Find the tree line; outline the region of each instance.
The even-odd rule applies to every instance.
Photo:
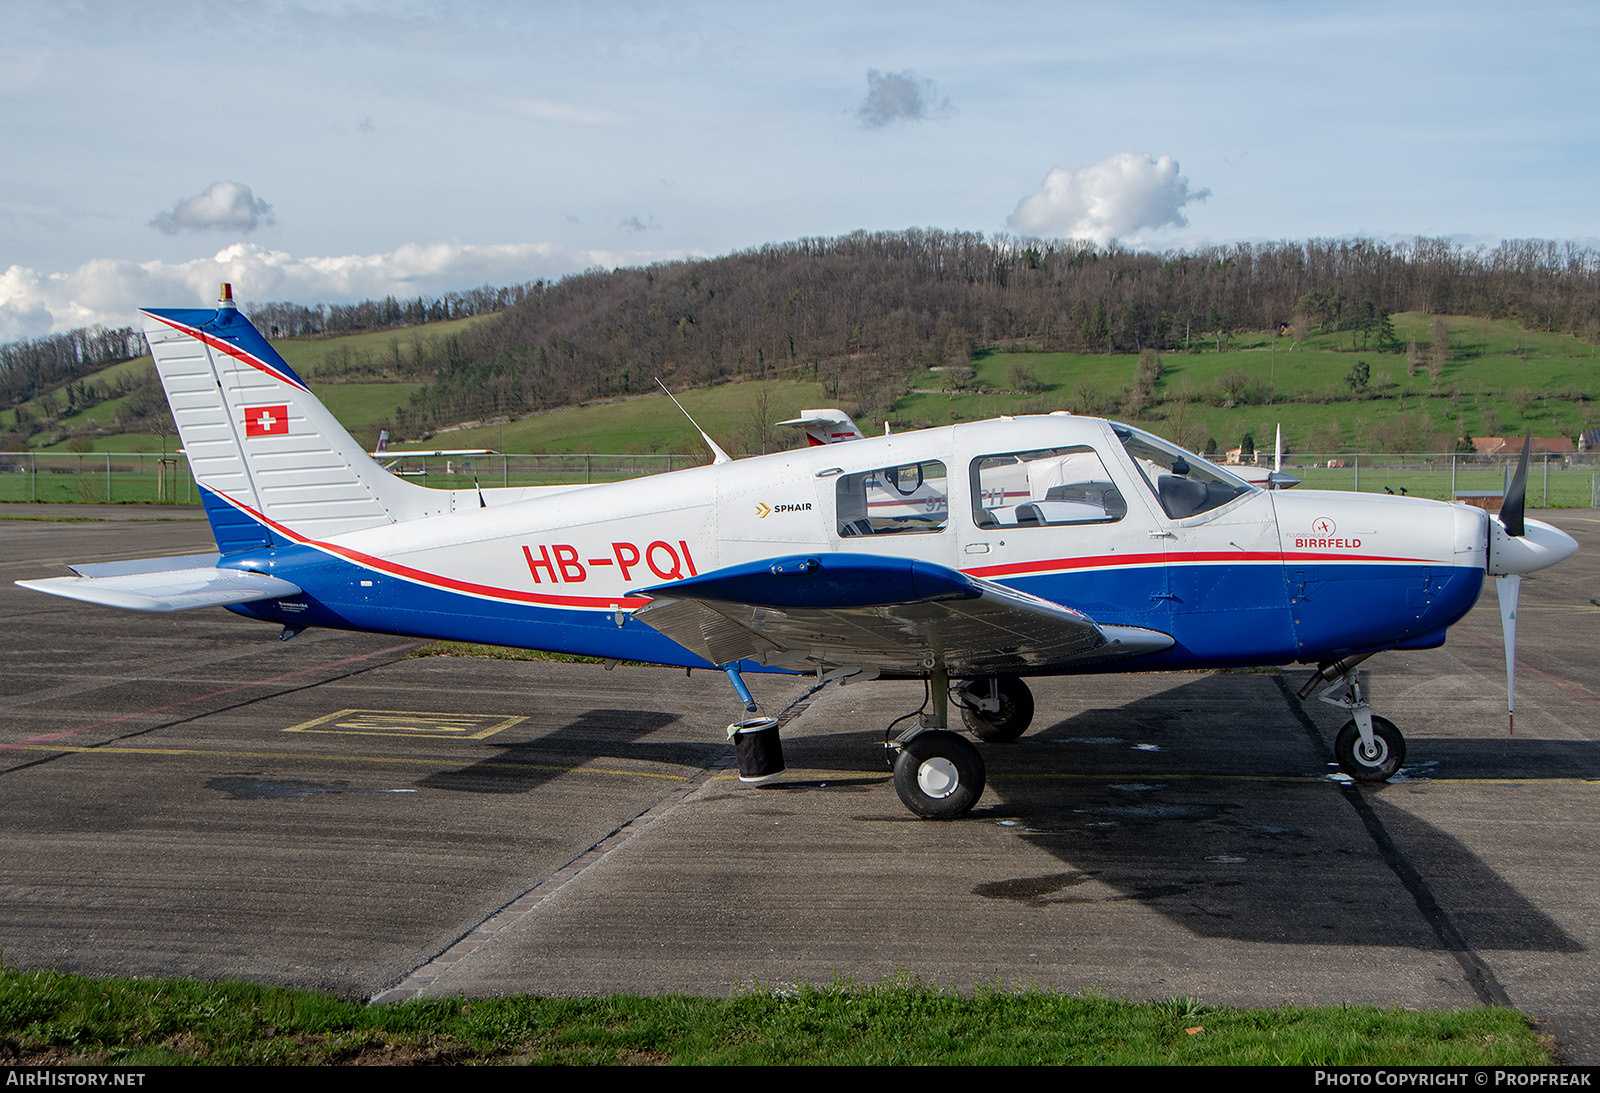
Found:
[[[781,373],[815,377],[846,407],[877,417],[903,377],[930,364],[963,365],[976,347],[1006,346],[1047,351],[1120,352],[1183,348],[1245,330],[1349,331],[1353,347],[1401,352],[1389,315],[1400,310],[1514,319],[1527,326],[1600,341],[1600,252],[1566,243],[1519,240],[1479,249],[1436,238],[1396,244],[1363,239],[1245,244],[1161,253],[961,232],[912,229],[772,244],[718,258],[578,274],[553,283],[538,282],[494,320],[463,334],[429,361],[435,377],[398,416],[398,431],[414,436],[456,421],[531,413],[561,405],[644,392],[656,377],[687,387]]]

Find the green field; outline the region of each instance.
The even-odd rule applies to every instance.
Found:
[[[1194,339],[1195,350],[1159,353],[1162,370],[1154,405],[1142,421],[1153,430],[1201,446],[1208,437],[1223,451],[1236,446],[1248,432],[1259,445],[1270,445],[1276,426],[1282,424],[1288,447],[1303,451],[1438,450],[1435,435],[1499,435],[1574,436],[1582,429],[1600,426],[1600,364],[1596,347],[1567,335],[1527,332],[1510,321],[1447,318],[1451,359],[1436,382],[1424,366],[1410,376],[1406,353],[1349,349],[1349,334],[1317,334],[1303,341],[1257,333],[1236,334],[1219,353],[1214,340]],[[1007,414],[1066,409],[1126,417],[1119,395],[1135,381],[1136,355],[987,352],[974,358],[972,379],[956,392],[951,371],[930,371],[913,379],[912,389],[940,394],[909,394],[897,404],[897,418],[908,424],[935,425]],[[1216,405],[1219,379],[1241,372],[1255,392],[1251,401],[1235,406]],[[1425,350],[1432,317],[1404,312],[1393,317],[1402,346],[1414,337]],[[1359,398],[1345,380],[1358,360],[1367,364],[1370,378]],[[1029,369],[1039,387],[1020,391],[1013,382],[1018,366]],[[1416,439],[1396,450],[1391,439]]]

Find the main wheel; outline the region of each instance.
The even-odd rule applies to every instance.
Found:
[[[953,819],[964,815],[975,805],[982,793],[985,782],[985,765],[977,749],[957,733],[941,730],[921,733],[902,746],[894,767],[894,782],[897,795],[911,811],[926,818]]]
[[[989,742],[1007,742],[1019,738],[1030,725],[1034,715],[1034,700],[1026,683],[1020,677],[996,677],[1000,707],[995,713],[986,713],[962,705],[962,719],[967,729],[980,739]],[[983,696],[987,690],[987,681],[980,680],[972,684],[968,693],[974,697]]]
[[[1398,772],[1404,760],[1406,749],[1403,736],[1394,724],[1385,718],[1373,716],[1373,747],[1369,750],[1363,746],[1356,722],[1352,719],[1341,728],[1334,743],[1335,758],[1341,769],[1353,779],[1368,782],[1384,782]]]

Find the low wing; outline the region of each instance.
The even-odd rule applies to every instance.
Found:
[[[216,567],[217,553],[70,566],[76,576],[14,582],[21,587],[88,603],[147,612],[167,612],[296,596],[302,591],[297,585],[269,575]]]
[[[851,668],[887,675],[919,675],[938,665],[959,676],[977,676],[1095,664],[1156,652],[1173,645],[1173,637],[1156,631],[1098,624],[1084,614],[1001,585],[926,562],[857,554],[790,557],[738,566],[638,591],[652,600],[634,616],[715,665],[747,660],[784,668]]]

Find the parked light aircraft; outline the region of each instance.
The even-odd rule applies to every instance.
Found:
[[[217,606],[283,626],[284,638],[314,626],[470,641],[723,671],[753,714],[743,672],[809,672],[823,679],[921,678],[929,683],[922,716],[889,744],[897,793],[916,814],[944,819],[967,813],[984,788],[981,753],[948,725],[951,702],[979,740],[1014,740],[1034,715],[1026,675],[1302,664],[1317,666],[1305,690],[1351,714],[1334,742],[1337,762],[1353,779],[1386,780],[1404,760],[1403,736],[1364,701],[1357,666],[1380,650],[1434,648],[1477,601],[1486,574],[1499,578],[1510,690],[1519,576],[1564,560],[1577,546],[1563,531],[1523,516],[1526,454],[1499,519],[1469,506],[1382,495],[1262,489],[1136,428],[1060,413],[861,438],[735,461],[720,452],[709,466],[603,485],[435,491],[395,477],[373,462],[225,296],[217,308],[144,311],[144,327],[219,548],[213,555],[73,567],[78,576],[17,582],[36,591],[146,612]],[[909,483],[939,503],[904,504]]]

